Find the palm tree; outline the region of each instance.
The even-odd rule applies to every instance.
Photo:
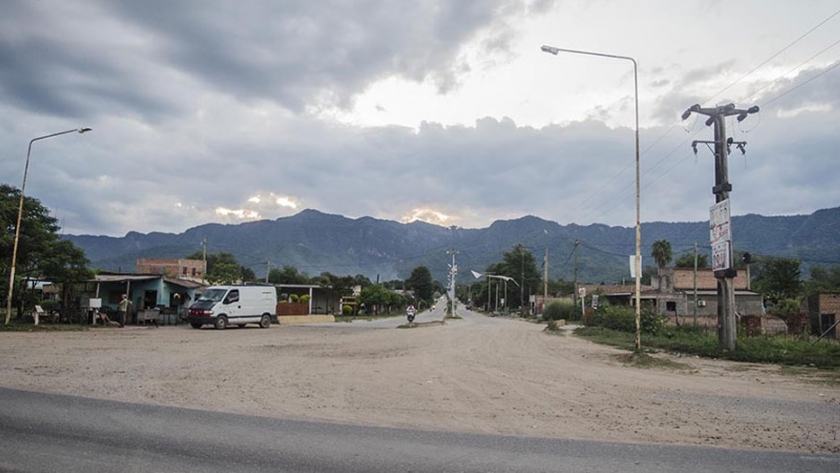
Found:
[[[666,239],[659,239],[654,242],[652,246],[652,251],[651,255],[655,260],[660,271],[672,260],[672,250],[671,245]]]

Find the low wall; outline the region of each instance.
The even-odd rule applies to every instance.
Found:
[[[336,318],[332,315],[291,315],[289,316],[278,316],[277,318],[278,324],[291,324],[314,323],[334,323]]]
[[[308,303],[293,303],[281,302],[276,305],[276,315],[281,316],[306,316],[309,311],[309,307]]]

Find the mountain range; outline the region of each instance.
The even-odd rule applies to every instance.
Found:
[[[575,224],[563,225],[533,216],[496,221],[487,228],[475,229],[438,226],[419,221],[404,223],[367,217],[353,219],[309,209],[289,217],[236,224],[208,224],[191,228],[180,234],[128,232],[124,237],[69,235],[63,237],[83,249],[94,268],[133,273],[137,258],[181,258],[201,250],[205,240],[208,253],[231,252],[243,266],[250,268],[259,276],[264,276],[267,269],[290,265],[312,277],[326,271],[338,275],[364,275],[375,281],[407,278],[413,268],[422,265],[428,267],[436,280],[445,281],[451,259],[447,251],[454,248],[461,281],[471,279],[470,270],[483,271],[490,264],[502,261],[503,253],[520,243],[532,252],[540,267],[547,249],[549,256],[549,276],[553,279],[572,280],[574,272],[574,247],[577,239],[578,280],[592,283],[612,283],[630,279],[628,256],[635,253],[635,229],[594,224],[583,226]],[[840,207],[815,211],[809,215],[779,216],[744,215],[732,217],[732,230],[736,251],[747,251],[756,256],[780,256],[801,259],[805,275],[811,265],[832,266],[840,263]],[[652,266],[651,245],[655,240],[664,239],[671,243],[675,259],[687,252],[693,253],[696,242],[702,254],[709,254],[709,222],[649,222],[641,225],[643,266]]]

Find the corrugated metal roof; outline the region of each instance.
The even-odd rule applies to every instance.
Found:
[[[205,285],[190,280],[184,279],[171,278],[165,277],[164,280],[165,282],[187,288],[193,289],[201,287]]]
[[[116,282],[139,281],[144,281],[157,279],[161,276],[147,275],[119,274],[100,274],[94,276],[93,282]]]

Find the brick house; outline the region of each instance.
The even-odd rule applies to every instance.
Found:
[[[182,259],[141,258],[137,258],[136,265],[135,274],[164,275],[170,278],[175,278],[186,279],[198,282],[202,281],[206,270],[206,262],[202,260]]]
[[[812,331],[822,334],[830,329],[830,331],[827,336],[836,339],[837,337],[837,328],[835,324],[840,318],[840,293],[819,293],[811,295],[807,299],[807,310],[811,323]]]

